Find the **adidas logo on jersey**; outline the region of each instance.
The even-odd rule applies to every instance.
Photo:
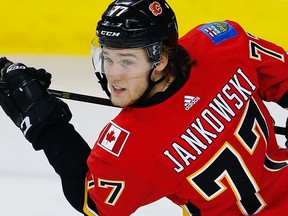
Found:
[[[192,106],[194,106],[200,99],[200,97],[196,96],[198,97],[196,97],[185,95],[184,98],[184,104],[185,110],[190,110]]]

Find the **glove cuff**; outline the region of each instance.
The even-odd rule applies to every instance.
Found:
[[[60,100],[52,96],[47,97],[49,98],[44,98],[38,101],[25,113],[22,121],[20,125],[20,128],[27,140],[32,143],[34,150],[41,150],[42,146],[38,142],[39,137],[43,131],[48,127],[53,125],[56,121],[62,121],[69,122],[72,117],[70,110],[67,104]]]

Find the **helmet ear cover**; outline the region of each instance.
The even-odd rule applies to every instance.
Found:
[[[156,43],[155,43],[147,47],[146,46],[147,55],[148,53],[148,58],[152,63],[152,68],[158,67],[156,66],[159,64],[162,51],[162,43],[160,42]]]

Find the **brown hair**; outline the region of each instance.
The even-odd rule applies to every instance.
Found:
[[[193,64],[194,64],[194,60],[192,59],[188,53],[181,45],[177,44],[176,47],[168,47],[164,45],[163,44],[162,51],[163,53],[167,53],[168,55],[168,62],[167,66],[163,70],[165,75],[167,78],[171,76],[174,77],[181,77],[185,79],[187,79],[190,73],[190,69]]]

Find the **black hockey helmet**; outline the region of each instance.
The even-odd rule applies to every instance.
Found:
[[[99,44],[115,48],[132,48],[147,47],[152,44],[157,43],[161,43],[170,46],[176,46],[178,39],[178,29],[175,14],[165,0],[117,0],[110,4],[109,6],[102,16],[102,19],[98,22],[96,32]]]

